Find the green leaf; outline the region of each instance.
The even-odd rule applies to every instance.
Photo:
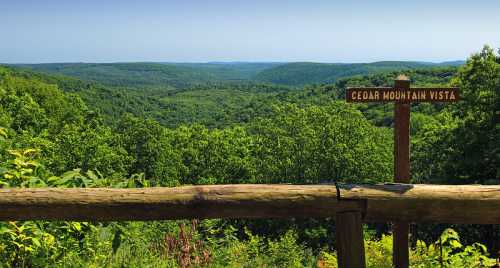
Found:
[[[78,222],[74,222],[72,223],[71,224],[72,228],[79,232],[81,231],[81,224]]]
[[[34,247],[40,247],[41,245],[40,240],[37,238],[32,237],[31,239],[32,243],[36,246]]]
[[[10,233],[14,233],[14,231],[7,227],[8,226],[3,225],[1,226],[0,227],[0,234]]]
[[[7,134],[7,130],[5,128],[1,127],[0,128],[0,137],[7,138],[8,136]]]
[[[80,174],[81,169],[73,169],[72,171],[68,171],[64,173],[63,173],[61,177],[65,179],[72,179],[76,177],[81,176],[81,172]]]
[[[453,249],[457,249],[462,247],[462,244],[456,240],[452,240],[450,241],[450,245]]]

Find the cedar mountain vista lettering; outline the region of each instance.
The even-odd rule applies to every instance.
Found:
[[[407,102],[454,102],[459,100],[459,93],[457,88],[421,88],[403,89],[381,88],[348,88],[346,96],[346,100],[349,102],[392,102],[396,101]]]

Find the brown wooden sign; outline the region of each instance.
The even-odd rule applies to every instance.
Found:
[[[460,98],[458,88],[416,88],[406,89],[402,88],[400,89],[388,87],[353,87],[347,89],[346,98],[347,102],[457,102]]]
[[[410,81],[404,74],[395,79],[394,87],[351,87],[346,90],[346,102],[395,102],[394,117],[394,182],[399,183],[410,183],[411,174],[410,173],[410,103],[415,102],[457,102],[460,98],[458,88],[410,88]],[[396,268],[409,268],[409,263],[408,241],[409,227],[409,222],[395,222],[393,226],[393,263]]]

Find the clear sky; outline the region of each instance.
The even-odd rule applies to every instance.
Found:
[[[500,0],[408,0],[349,1],[293,0],[285,1],[275,0],[152,0],[132,1],[88,0],[84,1],[68,0],[0,0],[0,63],[152,61],[187,62],[225,61],[306,61],[329,62],[369,62],[383,60],[402,60],[439,61],[464,59],[487,43],[495,48],[500,47]]]

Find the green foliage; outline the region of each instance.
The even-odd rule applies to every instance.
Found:
[[[24,150],[7,150],[15,158],[6,162],[0,170],[0,185],[3,187],[42,187],[47,185],[40,177],[44,172],[43,168],[35,159],[38,151],[33,149],[28,149]]]
[[[49,186],[65,188],[66,187],[81,187],[85,188],[90,187],[103,187],[109,185],[106,179],[102,178],[102,175],[98,172],[96,172],[89,170],[83,173],[81,169],[73,169],[75,170],[65,172],[59,177],[53,176],[48,179]]]
[[[424,242],[420,240],[417,241],[415,247],[410,249],[410,267],[421,268],[459,267],[463,268],[482,267],[494,267],[497,263],[494,259],[490,258],[485,246],[479,243],[465,246],[461,244],[459,235],[452,229],[446,229],[437,241],[428,245]],[[392,268],[392,242],[393,240],[391,235],[384,235],[378,240],[365,240],[366,263],[368,268]],[[335,253],[321,252],[320,259],[321,267],[337,267],[337,258]]]
[[[159,87],[164,88],[168,86],[179,88],[184,88],[192,85],[219,82],[247,81],[268,82],[278,84],[294,86],[302,86],[308,84],[332,83],[341,78],[357,75],[417,69],[421,69],[460,65],[464,62],[453,62],[437,64],[421,62],[386,61],[384,62],[344,64],[334,64],[303,62],[285,63],[99,63],[60,63],[15,65],[33,70],[70,76],[111,86],[121,86],[141,88],[148,87]]]
[[[308,86],[303,89],[291,88],[281,86],[249,83],[216,83],[202,84],[185,88],[176,89],[164,86],[159,88],[153,87],[140,88],[103,86],[95,83],[82,81],[67,77],[40,74],[19,69],[15,69],[15,74],[27,78],[39,80],[49,84],[56,84],[66,92],[73,92],[79,95],[89,107],[102,113],[105,121],[108,125],[113,125],[126,112],[142,118],[153,118],[165,126],[175,127],[183,123],[200,123],[210,127],[222,127],[237,123],[252,121],[255,116],[267,116],[271,111],[270,107],[274,104],[285,102],[295,103],[299,105],[308,104],[324,105],[333,99],[344,98],[345,85],[391,85],[394,77],[402,71],[344,78],[332,85]],[[456,71],[453,67],[440,67],[420,69],[409,69],[403,72],[410,76],[417,85],[436,85],[447,83]],[[359,105],[361,109],[369,119],[379,125],[389,126],[392,121],[391,107],[378,104],[372,104],[367,106]]]
[[[454,65],[453,63],[447,64],[438,64],[415,62],[388,62],[361,63],[349,64],[337,64],[317,63],[301,62],[284,64],[262,71],[254,78],[259,81],[268,82],[292,86],[302,86],[308,84],[316,84],[333,83],[342,78],[358,75],[363,75],[376,73],[398,71],[398,72],[416,69],[433,68],[439,66],[450,66]]]
[[[453,81],[454,85],[460,87],[463,100],[457,104],[449,106],[437,116],[437,122],[431,121],[423,126],[422,135],[414,140],[416,169],[424,171],[418,179],[422,181],[444,182],[456,184],[472,183],[493,184],[500,184],[500,155],[499,151],[500,145],[500,129],[499,125],[500,111],[500,56],[494,54],[492,48],[486,47],[480,53],[474,54],[460,70]]]
[[[276,240],[266,239],[257,235],[252,234],[248,229],[243,230],[247,239],[239,239],[235,236],[237,229],[230,225],[223,229],[211,227],[208,230],[211,237],[218,234],[223,234],[223,236],[215,239],[209,237],[207,245],[211,258],[210,266],[219,267],[299,267],[310,266],[314,259],[309,251],[302,246],[297,240],[296,233],[292,231],[287,232],[284,236]],[[203,222],[202,226],[207,227]]]
[[[183,179],[182,183],[187,184],[201,184],[209,182],[216,183],[246,183],[254,181],[255,176],[257,172],[253,155],[256,149],[254,142],[254,138],[248,134],[246,130],[240,127],[227,128],[222,130],[216,129],[210,130],[200,125],[194,125],[190,127],[182,126],[173,131],[169,132],[170,141],[175,151],[180,155],[184,169]]]
[[[173,151],[166,132],[158,123],[152,120],[142,120],[128,116],[124,116],[118,124],[117,134],[114,138],[133,160],[128,166],[128,174],[142,173],[146,179],[151,181],[153,185],[171,186],[175,186],[179,184],[180,168],[180,159],[177,153]]]
[[[388,130],[374,127],[366,120],[360,112],[341,102],[337,102],[324,107],[313,106],[305,108],[300,108],[295,105],[288,105],[276,108],[274,116],[256,121],[250,129],[251,133],[256,133],[259,149],[256,156],[258,168],[262,172],[260,181],[268,183],[286,182],[303,183],[315,183],[329,181],[362,182],[369,183],[377,181],[389,181],[392,177],[392,150],[391,137]]]
[[[99,64],[95,63],[51,63],[49,64],[25,64],[20,66],[38,71],[67,75],[112,86],[143,87],[160,87],[164,88],[168,85],[180,88],[195,84],[214,82],[240,80],[248,80],[261,71],[279,64],[280,63],[103,63]]]
[[[418,241],[415,249],[412,253],[411,260],[415,267],[493,267],[496,263],[494,259],[488,258],[488,253],[486,247],[478,242],[471,245],[465,246],[460,243],[459,235],[452,229],[446,229],[440,237],[438,241],[428,246],[422,241]]]
[[[59,174],[67,170],[80,168],[85,172],[92,169],[100,171],[105,178],[114,178],[125,177],[129,175],[129,167],[133,160],[124,147],[117,139],[117,135],[109,128],[101,125],[93,120],[79,125],[72,124],[66,125],[56,134],[50,137],[50,142],[45,148],[46,164],[50,169]]]
[[[271,266],[282,267],[303,267],[305,256],[304,248],[300,245],[298,245],[296,240],[298,236],[292,231],[288,231],[277,241],[268,241],[268,255],[272,257],[272,262]]]
[[[42,130],[47,130],[49,135],[55,133],[65,124],[82,121],[86,106],[77,98],[72,95],[61,94],[56,86],[47,84],[39,80],[27,79],[21,76],[14,74],[8,69],[0,66],[0,99],[1,123],[3,127],[9,128],[17,132],[27,132],[33,135],[41,134]]]
[[[412,170],[414,182],[437,183],[499,183],[499,73],[500,57],[488,48],[472,56],[463,67],[428,67],[421,64],[386,62],[363,65],[313,65],[311,77],[304,73],[288,81],[286,68],[308,69],[308,64],[283,65],[274,69],[283,70],[284,83],[300,84],[309,79],[334,83],[297,88],[249,82],[220,82],[238,77],[246,79],[275,64],[261,65],[217,64],[198,65],[182,64],[60,64],[35,66],[47,71],[71,74],[106,84],[0,66],[0,188],[17,187],[129,187],[172,186],[187,184],[263,183],[326,183],[334,181],[373,183],[392,180],[392,135],[391,131],[393,107],[389,104],[347,104],[342,101],[346,86],[390,86],[395,75],[402,72],[413,78],[412,84],[421,86],[452,85],[461,87],[463,101],[455,105],[423,104],[412,105]],[[8,267],[55,267],[62,266],[85,267],[175,267],[180,266],[243,267],[301,267],[336,263],[335,254],[329,254],[335,245],[332,219],[292,219],[288,220],[221,220],[196,223],[178,222],[93,223],[28,221],[0,223],[0,263]],[[495,253],[498,248],[498,227],[457,227],[463,235],[462,240],[451,230],[446,231],[439,242],[433,243],[443,228],[431,228],[412,251],[412,262],[419,267],[435,267],[440,260],[450,266],[477,267],[490,264],[485,248],[473,241],[485,242]],[[390,264],[391,236],[382,236],[380,240],[367,239],[369,267],[384,267]],[[369,227],[370,237],[380,237],[385,227]],[[343,77],[355,73],[368,74]]]

